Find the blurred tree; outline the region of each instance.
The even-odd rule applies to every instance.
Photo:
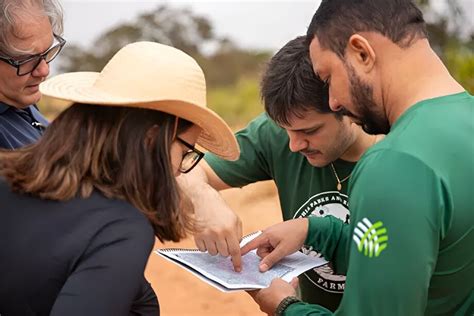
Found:
[[[195,14],[188,9],[172,8],[165,6],[160,6],[152,12],[143,14],[137,17],[135,21],[117,26],[100,35],[93,45],[93,49],[83,48],[76,45],[68,45],[60,57],[59,71],[63,72],[76,71],[99,71],[118,50],[129,43],[144,40],[157,42],[173,46],[180,49],[194,57],[204,69],[209,86],[219,86],[237,83],[241,75],[256,75],[260,64],[269,57],[271,53],[252,52],[239,49],[236,45],[226,38],[220,39],[215,36],[210,21],[206,18]],[[214,53],[205,55],[204,51],[209,47],[214,47]]]
[[[115,52],[128,43],[143,40],[153,41],[174,46],[188,53],[196,59],[205,72],[209,93],[209,105],[234,126],[241,126],[263,110],[259,97],[259,79],[263,64],[270,58],[272,52],[244,50],[227,38],[219,38],[214,34],[211,22],[205,17],[196,14],[187,9],[169,7],[162,4],[151,12],[142,14],[133,21],[114,27],[100,35],[91,48],[68,44],[59,58],[59,68],[60,72],[79,71],[100,71]],[[434,2],[439,0],[415,0],[420,6],[425,14],[431,45],[443,60],[454,77],[472,94],[474,93],[474,35],[472,24],[462,11],[459,0],[445,0],[446,9],[441,12],[434,10]],[[51,109],[51,118],[62,104]],[[42,102],[43,107],[49,106],[50,102]]]
[[[472,12],[463,11],[459,1],[457,0],[450,0],[444,2],[446,9],[441,11],[436,11],[433,6],[434,1],[439,0],[416,0],[424,12],[427,23],[427,29],[429,36],[431,45],[443,61],[453,76],[472,94],[474,94],[474,32],[472,22],[469,18]]]
[[[200,56],[198,59],[199,64],[203,67],[207,79],[210,86],[224,86],[236,84],[241,77],[255,77],[259,75],[263,64],[271,57],[271,52],[244,50],[238,47],[228,39],[222,39],[214,53],[206,56]]]
[[[103,68],[106,62],[121,48],[129,43],[142,40],[153,41],[173,46],[180,49],[193,56],[201,54],[202,47],[214,39],[211,24],[206,18],[195,15],[190,11],[186,9],[175,9],[164,6],[160,6],[152,12],[143,14],[137,17],[135,21],[117,26],[107,31],[99,36],[92,46],[94,49],[84,48],[74,45],[68,45],[61,57],[60,71],[97,71]]]

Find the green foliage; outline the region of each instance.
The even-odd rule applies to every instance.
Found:
[[[474,95],[474,55],[473,50],[466,47],[457,48],[448,48],[445,52],[445,56],[446,64],[451,73],[471,95]]]
[[[446,10],[439,12],[435,12],[430,5],[436,0],[416,0],[421,7],[427,17],[427,29],[431,45],[443,61],[454,78],[468,91],[472,94],[474,93],[474,32],[472,28],[466,30],[466,25],[469,26],[468,18],[462,10],[461,6],[458,0],[454,0],[446,1]]]
[[[196,59],[205,72],[207,82],[210,88],[223,86],[234,85],[243,77],[258,77],[264,65],[272,55],[268,52],[248,51],[240,49],[230,42],[224,41],[223,40],[221,48],[213,54],[208,56],[200,56]]]
[[[263,111],[263,107],[259,95],[259,79],[255,78],[251,78],[243,77],[236,84],[212,89],[209,89],[208,98],[208,106],[219,114],[229,125],[236,127],[242,127],[253,118]]]

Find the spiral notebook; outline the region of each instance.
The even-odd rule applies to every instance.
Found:
[[[213,256],[206,252],[202,252],[197,249],[187,249],[169,248],[167,249],[157,249],[155,253],[185,269],[207,283],[224,292],[259,289],[268,287],[274,278],[281,278],[288,282],[297,276],[310,269],[326,264],[328,262],[322,258],[308,256],[300,252],[296,252],[284,258],[267,271],[263,273],[259,271],[258,267],[260,262],[260,258],[254,250],[242,257],[242,272],[234,272],[230,257],[224,257],[219,255]],[[242,246],[260,234],[262,232],[256,232],[244,237],[241,243]]]

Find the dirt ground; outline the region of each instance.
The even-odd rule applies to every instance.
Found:
[[[257,304],[245,292],[229,293],[223,293],[200,280],[190,273],[179,267],[152,253],[145,275],[157,294],[161,308],[161,315],[170,316],[256,316],[265,315],[259,309]],[[244,235],[281,221],[281,216],[277,193],[272,181],[249,185],[242,189],[234,189],[223,191],[222,195],[227,202],[242,218]],[[170,243],[162,244],[157,241],[155,248],[171,247],[190,248],[196,248],[191,237],[178,243]]]

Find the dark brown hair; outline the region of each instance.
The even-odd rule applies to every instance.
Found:
[[[191,204],[179,190],[171,165],[170,148],[173,140],[176,117],[159,111],[138,108],[103,106],[87,104],[73,104],[55,119],[38,142],[32,145],[12,151],[0,150],[0,171],[15,192],[32,195],[44,199],[63,201],[78,197],[87,199],[95,189],[108,198],[126,200],[145,214],[153,226],[157,237],[162,241],[168,240],[177,241],[194,230]],[[158,133],[153,142],[147,142],[147,133],[154,125],[158,125]],[[177,130],[178,135],[193,124],[180,118]]]
[[[350,37],[359,32],[376,32],[383,35],[402,48],[407,48],[418,39],[427,38],[427,34],[425,22],[421,11],[412,0],[323,0],[313,17],[307,32],[308,43],[312,41],[316,35],[322,48],[331,50],[341,58],[344,58],[347,44]]]
[[[339,112],[332,112],[329,106],[328,87],[318,78],[314,72],[309,55],[309,48],[306,43],[306,36],[300,36],[290,41],[277,52],[271,59],[262,77],[261,84],[261,96],[267,113],[273,120],[279,124],[289,125],[289,121],[292,115],[302,119],[305,113],[311,110],[323,114],[330,113],[338,117],[340,116]]]

